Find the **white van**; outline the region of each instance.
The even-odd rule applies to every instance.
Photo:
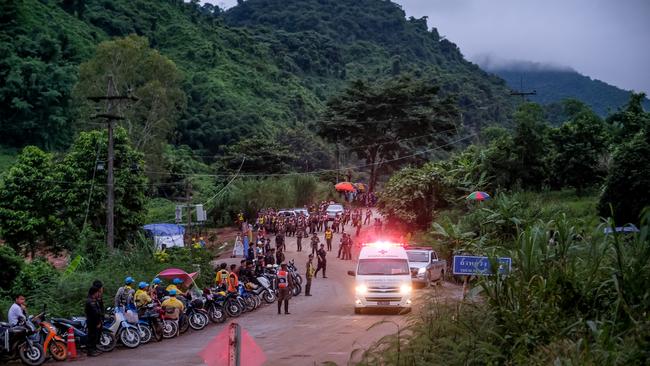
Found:
[[[401,244],[386,242],[372,242],[363,245],[360,253],[356,272],[348,270],[348,274],[356,278],[355,289],[355,313],[360,314],[363,308],[411,308],[412,284],[407,253]]]

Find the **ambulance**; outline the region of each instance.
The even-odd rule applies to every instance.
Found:
[[[363,244],[360,253],[356,271],[348,271],[348,275],[355,277],[355,313],[360,314],[365,308],[392,308],[400,310],[410,310],[412,299],[412,284],[407,253],[402,244],[390,242],[374,242]]]

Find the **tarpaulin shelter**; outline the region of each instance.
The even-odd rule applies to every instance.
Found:
[[[185,227],[176,224],[164,223],[153,223],[142,226],[147,233],[153,237],[156,248],[160,249],[164,243],[167,248],[172,247],[184,247],[184,241]]]
[[[171,280],[175,278],[178,278],[182,280],[185,287],[189,288],[194,281],[194,279],[198,276],[198,272],[188,273],[181,269],[175,268],[168,268],[157,274],[156,277],[165,278],[163,279]]]

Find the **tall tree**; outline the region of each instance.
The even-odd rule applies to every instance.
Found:
[[[611,216],[610,204],[613,212],[617,225],[623,225],[627,223],[639,223],[639,216],[644,207],[650,206],[650,196],[647,191],[650,186],[650,165],[647,160],[650,155],[650,130],[644,130],[639,131],[630,141],[624,143],[614,152],[603,192],[600,198],[598,209],[601,215],[605,217]]]
[[[85,99],[91,96],[102,96],[106,94],[108,76],[112,77],[119,95],[129,94],[139,99],[137,102],[127,103],[120,107],[126,119],[120,124],[127,130],[134,147],[144,153],[149,166],[156,169],[161,163],[160,159],[170,133],[175,128],[177,120],[186,103],[185,95],[181,88],[181,75],[173,62],[150,47],[146,38],[133,35],[128,37],[100,43],[93,59],[80,65],[79,81],[74,90],[75,98],[81,106],[80,123],[87,123],[98,105]]]
[[[6,174],[0,187],[0,234],[7,243],[16,250],[30,253],[33,257],[39,245],[45,243],[53,243],[53,238],[58,230],[62,227],[63,221],[57,216],[57,189],[58,183],[52,174],[54,165],[52,155],[32,146],[28,146],[19,154],[15,163]]]
[[[544,116],[544,112],[540,105],[533,103],[524,103],[514,114],[516,125],[513,138],[513,142],[516,154],[518,158],[517,177],[518,182],[524,187],[540,188],[545,181],[547,174],[547,169],[545,159],[548,148],[546,138],[546,134],[548,127]]]
[[[87,225],[95,231],[103,231],[105,227],[106,211],[106,169],[97,168],[97,162],[101,163],[105,161],[107,152],[107,131],[89,131],[80,133],[61,163],[56,166],[56,178],[62,183],[60,216],[72,221],[79,232]],[[144,167],[143,155],[132,147],[125,128],[116,128],[115,134],[115,236],[117,245],[130,240],[144,222],[145,194],[147,190],[147,179],[143,173]]]
[[[359,80],[354,82],[340,95],[328,102],[328,108],[324,116],[318,123],[318,133],[330,142],[338,144],[352,152],[365,161],[370,171],[369,189],[373,192],[379,175],[386,166],[396,166],[395,159],[411,155],[421,149],[446,143],[449,137],[456,134],[456,123],[459,119],[459,114],[452,97],[441,98],[438,94],[438,87],[406,77],[390,80],[382,84],[374,85]]]
[[[560,127],[551,131],[550,137],[554,145],[554,150],[551,162],[551,182],[558,187],[570,186],[576,188],[577,194],[581,194],[584,188],[601,181],[606,174],[606,167],[604,163],[604,157],[607,151],[609,137],[604,123],[595,113],[587,109],[574,115],[573,119],[567,122]]]

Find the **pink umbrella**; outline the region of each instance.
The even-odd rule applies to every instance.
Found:
[[[194,280],[198,274],[198,272],[188,273],[181,269],[175,268],[170,268],[162,271],[155,277],[159,277],[170,280],[176,278],[182,279],[184,287],[188,287]]]

